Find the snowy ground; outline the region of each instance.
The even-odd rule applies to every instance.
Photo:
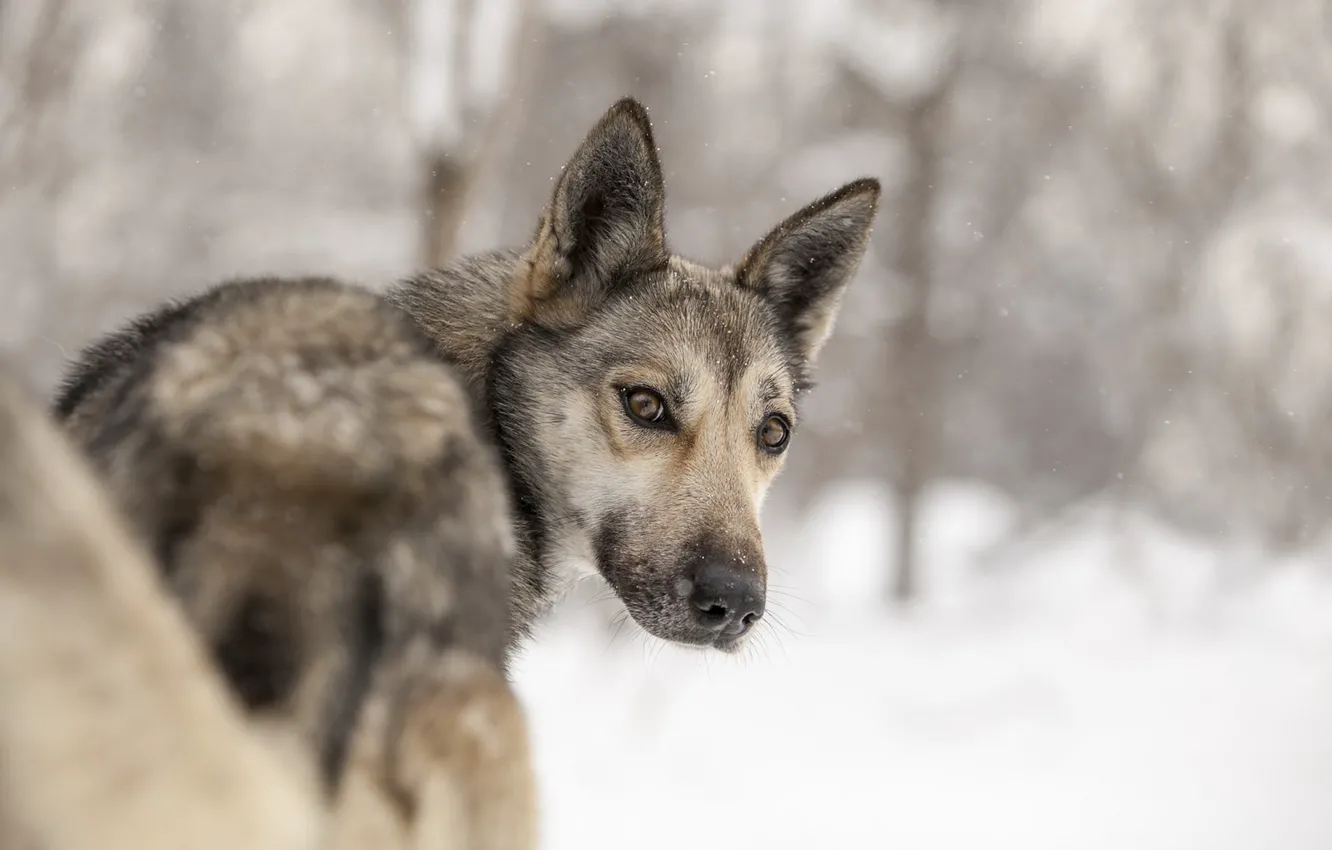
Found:
[[[908,615],[883,615],[877,561],[888,544],[881,516],[892,507],[870,490],[851,487],[836,494],[808,519],[812,533],[768,538],[782,590],[775,610],[789,628],[779,639],[767,634],[762,650],[740,660],[676,650],[634,635],[611,641],[595,608],[574,601],[552,622],[520,664],[518,680],[533,719],[544,806],[544,847],[553,850],[758,847],[775,850],[845,847],[1191,850],[1325,850],[1332,847],[1332,583],[1314,558],[1255,566],[1252,558],[1208,549],[1138,517],[1094,509],[1020,548],[994,549],[1011,522],[1003,502],[973,488],[945,487],[932,502],[925,538],[931,602]]]

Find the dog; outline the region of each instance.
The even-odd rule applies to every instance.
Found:
[[[758,516],[792,442],[814,365],[867,245],[881,190],[873,178],[853,181],[784,219],[734,264],[713,269],[669,252],[665,235],[663,177],[646,110],[625,98],[603,115],[568,162],[527,247],[469,256],[376,292],[324,278],[236,280],[141,317],[85,350],[72,365],[52,407],[55,418],[90,470],[49,472],[45,498],[59,502],[62,487],[86,493],[99,522],[87,522],[71,508],[51,516],[50,534],[8,529],[33,560],[67,558],[56,538],[85,539],[103,525],[119,543],[91,546],[46,580],[50,603],[82,593],[88,572],[136,584],[139,600],[114,598],[126,655],[145,669],[120,684],[144,704],[115,721],[129,740],[141,723],[164,722],[183,691],[207,689],[212,717],[178,722],[226,726],[227,754],[182,751],[183,759],[219,758],[216,781],[228,786],[247,770],[283,786],[297,825],[264,846],[525,848],[535,846],[537,806],[523,713],[506,679],[508,661],[542,614],[582,577],[601,576],[643,631],[675,643],[735,653],[764,616],[767,574]],[[10,792],[7,776],[0,803],[20,827],[52,847],[122,847],[95,825],[121,817],[115,806],[87,808],[88,844],[65,839],[43,812],[81,799],[58,782],[26,796]],[[90,644],[59,667],[34,657],[0,669],[0,690],[67,675],[71,689],[101,661]],[[146,788],[117,827],[129,831],[141,812],[204,807],[196,787],[182,781],[157,803]],[[24,716],[0,733],[0,757],[30,723],[79,726],[81,707]],[[57,756],[93,762],[93,751],[72,749],[35,759],[29,770],[60,776],[75,769]],[[182,644],[175,674],[167,677],[147,646],[166,639]],[[252,750],[281,764],[238,764]]]

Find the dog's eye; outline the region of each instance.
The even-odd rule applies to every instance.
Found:
[[[790,437],[790,427],[785,418],[776,413],[767,417],[758,429],[758,439],[761,447],[766,451],[773,454],[781,453],[785,449]]]
[[[653,390],[640,387],[632,387],[624,390],[622,396],[625,411],[629,418],[639,425],[655,428],[672,428],[673,424],[661,395]]]

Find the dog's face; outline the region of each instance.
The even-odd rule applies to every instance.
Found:
[[[508,299],[515,330],[507,341],[505,379],[494,384],[491,402],[510,441],[519,441],[532,467],[523,476],[543,488],[542,503],[559,505],[540,544],[542,558],[590,557],[640,627],[670,641],[735,651],[765,611],[766,571],[758,519],[763,496],[797,438],[797,400],[815,356],[830,332],[842,293],[866,246],[880,188],[875,180],[857,180],[783,221],[736,265],[714,270],[669,255],[665,248],[661,173],[645,112],[634,101],[622,101],[605,114],[566,168]],[[570,540],[588,541],[587,553],[557,551]]]

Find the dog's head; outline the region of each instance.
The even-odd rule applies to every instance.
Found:
[[[797,400],[818,351],[831,332],[842,294],[866,247],[879,194],[878,182],[869,178],[848,184],[782,221],[735,265],[712,270],[668,254],[664,231],[663,179],[646,112],[637,102],[625,99],[605,113],[562,172],[546,212],[507,295],[511,331],[495,360],[504,377],[492,383],[490,400],[527,491],[518,493],[519,510],[544,511],[537,555],[549,563],[565,557],[591,559],[639,625],[656,637],[733,651],[765,610],[766,568],[759,526],[760,505],[798,431]]]

